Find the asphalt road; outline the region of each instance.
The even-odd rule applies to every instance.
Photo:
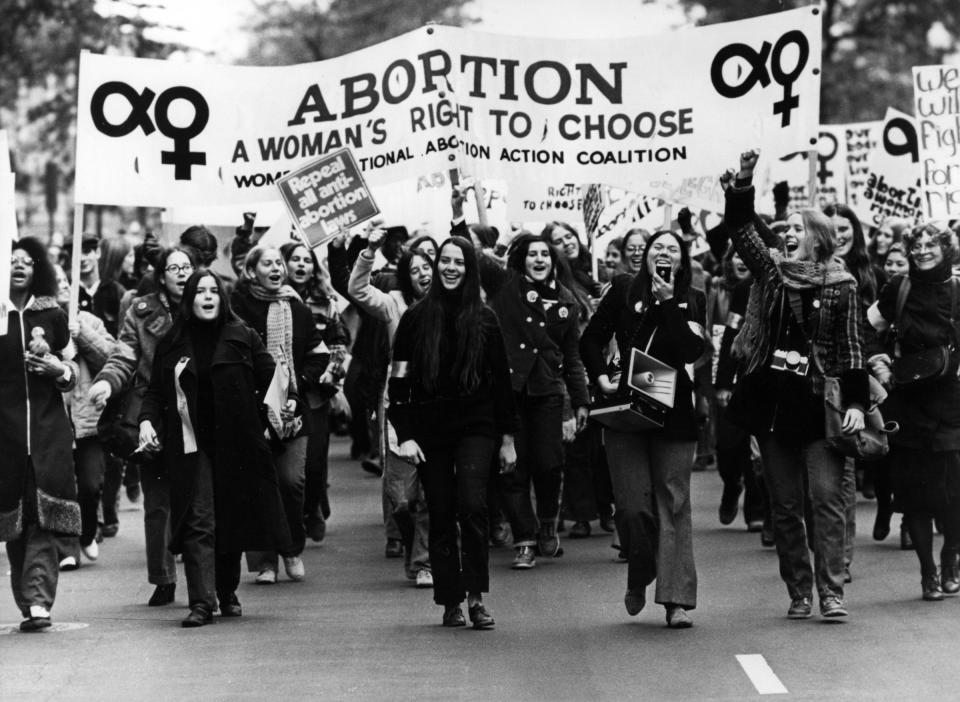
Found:
[[[625,566],[612,562],[611,538],[594,526],[595,536],[581,541],[564,540],[565,557],[540,560],[531,572],[510,571],[512,548],[493,550],[491,592],[485,600],[496,618],[496,630],[443,629],[429,590],[417,590],[403,575],[400,561],[384,559],[378,481],[345,459],[346,444],[335,442],[331,470],[333,514],[325,541],[306,548],[307,581],[256,587],[247,573],[238,593],[245,616],[194,630],[178,626],[187,610],[182,574],[175,605],[157,609],[144,605],[153,589],[145,581],[141,511],[123,510],[119,535],[102,544],[100,561],[62,575],[52,631],[29,635],[16,632],[18,617],[6,577],[0,585],[0,701],[70,700],[462,700],[751,700],[770,696],[803,700],[957,700],[954,652],[960,597],[937,603],[922,603],[915,555],[899,550],[895,532],[881,545],[869,539],[874,511],[872,502],[861,501],[852,583],[846,591],[850,617],[840,623],[821,620],[790,621],[785,618],[788,598],[778,575],[775,554],[738,523],[721,528],[716,515],[720,481],[715,471],[693,474],[693,499],[699,602],[692,630],[665,629],[662,607],[651,604],[635,619],[624,612]],[[0,555],[0,570],[8,572],[5,555]]]

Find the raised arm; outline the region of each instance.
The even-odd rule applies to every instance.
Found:
[[[373,317],[382,321],[388,322],[399,317],[399,310],[393,297],[372,285],[370,279],[375,257],[384,237],[385,231],[381,229],[376,229],[370,232],[367,247],[359,254],[349,278],[347,292],[350,298],[362,309]],[[403,274],[398,271],[398,276]]]

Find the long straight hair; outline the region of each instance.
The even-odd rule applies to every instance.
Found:
[[[849,271],[858,282],[858,291],[863,302],[869,304],[877,299],[877,281],[870,258],[862,226],[858,218],[851,208],[842,203],[826,206],[824,213],[829,217],[838,216],[848,220],[853,233],[852,240],[852,245],[848,253],[842,257]]]
[[[200,280],[207,277],[213,278],[218,286],[218,294],[220,305],[218,317],[212,322],[220,331],[228,322],[239,321],[231,306],[224,281],[218,274],[207,268],[198,268],[191,275],[185,283],[178,314],[174,323],[167,335],[168,339],[172,342],[178,342],[188,334],[192,322],[195,318],[193,310],[193,305],[197,294],[197,290]]]
[[[446,291],[439,279],[437,262],[433,263],[434,281],[426,295],[410,308],[417,331],[413,352],[412,369],[428,392],[433,393],[438,389],[441,355],[453,351],[445,347],[445,307],[455,300],[456,308],[454,327],[456,342],[453,371],[461,391],[469,394],[476,391],[480,383],[480,371],[486,338],[478,259],[471,242],[461,237],[451,237],[439,244],[437,260],[441,257],[443,249],[450,244],[459,248],[464,258],[465,276],[457,291]]]

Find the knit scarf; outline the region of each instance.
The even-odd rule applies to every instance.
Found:
[[[835,258],[825,263],[787,260],[779,251],[771,251],[771,255],[780,273],[780,280],[765,284],[763,280],[757,279],[751,287],[744,323],[732,346],[734,356],[746,362],[745,374],[750,374],[765,363],[771,351],[771,344],[776,341],[770,326],[781,296],[787,290],[797,291],[822,288],[855,281],[841,259]]]
[[[266,323],[266,347],[279,368],[286,368],[289,379],[289,386],[295,390],[297,389],[296,374],[293,365],[293,320],[290,299],[301,300],[292,287],[285,285],[276,291],[269,291],[255,280],[251,280],[247,289],[254,299],[269,302]],[[272,408],[268,408],[268,418],[282,438],[290,434],[291,427],[286,427]]]

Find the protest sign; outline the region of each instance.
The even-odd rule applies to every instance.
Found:
[[[846,155],[846,179],[847,203],[855,210],[859,207],[861,194],[865,188],[869,170],[868,166],[871,153],[877,146],[877,138],[882,130],[883,121],[872,121],[833,126],[833,128],[842,128],[844,136]]]
[[[507,201],[509,215],[513,221],[553,221],[557,220],[575,222],[584,221],[583,207],[587,186],[571,183],[542,184],[524,180],[510,184]]]
[[[846,201],[846,139],[842,126],[822,125],[819,130],[819,136],[816,148],[817,162],[814,167],[816,191],[816,196],[813,202],[815,207],[822,208],[828,205]],[[810,152],[806,150],[785,155],[772,163],[769,176],[771,183],[786,181],[789,186],[790,201],[788,206],[789,212],[811,207],[810,178]]]
[[[865,227],[879,226],[887,216],[903,218],[916,222],[922,215],[919,160],[917,135],[913,117],[889,107],[878,135],[878,147],[871,152],[865,184],[854,210]]]
[[[960,66],[937,65],[913,67],[914,91],[914,111],[919,139],[918,145],[924,213],[929,219],[950,219],[960,216]]]
[[[322,157],[290,173],[278,180],[277,184],[284,202],[299,230],[312,247],[320,245],[338,233],[373,217],[380,212],[349,149],[343,149]]]
[[[0,169],[0,336],[7,334],[12,247],[14,241],[18,239],[17,224],[15,204],[15,176],[9,169],[5,170]]]
[[[634,39],[542,39],[494,35],[461,28],[429,26],[350,54],[315,63],[284,67],[194,65],[119,56],[81,54],[78,99],[76,194],[79,202],[158,206],[263,201],[277,198],[275,181],[307,161],[344,147],[351,148],[368,184],[378,185],[458,166],[466,175],[517,182],[604,183],[622,186],[639,181],[718,173],[748,147],[779,155],[807,148],[816,137],[819,107],[821,16],[815,6],[745,20]]]

